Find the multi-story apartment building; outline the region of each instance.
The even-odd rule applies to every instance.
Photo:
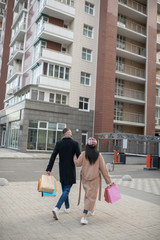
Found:
[[[157,16],[160,6],[159,2],[150,0],[40,0],[15,0],[13,10],[12,36],[10,43],[10,55],[8,63],[8,75],[6,81],[6,93],[4,103],[4,108],[0,113],[1,138],[2,145],[23,151],[48,151],[53,149],[56,141],[60,139],[62,130],[66,126],[72,129],[74,138],[82,145],[82,149],[86,142],[87,137],[97,133],[112,132],[119,132],[154,136],[159,130],[158,125],[155,126],[155,116],[159,119],[159,109],[156,103],[156,76],[156,38],[159,27]],[[157,64],[157,80],[158,78],[158,62]],[[157,99],[160,92],[157,89]],[[157,49],[160,47],[157,40]]]

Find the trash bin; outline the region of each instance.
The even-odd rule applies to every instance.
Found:
[[[155,168],[159,168],[160,167],[159,162],[160,158],[158,156],[154,155],[152,157],[152,167]]]
[[[126,155],[123,153],[119,153],[120,163],[126,164]]]
[[[147,164],[146,162],[147,168],[152,168],[152,155],[147,155]]]

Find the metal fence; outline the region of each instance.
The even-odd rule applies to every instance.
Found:
[[[148,154],[155,155],[159,155],[159,150],[160,138],[156,137],[152,137],[139,135],[112,133],[105,133],[103,134],[97,134],[98,136],[98,148],[100,152],[113,152],[115,151],[128,153],[135,154],[147,155]],[[127,148],[124,149],[124,143],[123,145],[124,139],[127,139]]]

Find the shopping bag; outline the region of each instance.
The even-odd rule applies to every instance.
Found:
[[[40,192],[41,179],[41,177],[38,181],[38,186],[37,190]]]
[[[121,196],[117,185],[115,184],[111,185],[109,187],[105,188],[105,200],[108,202],[113,204],[114,203],[120,199],[121,199]]]
[[[54,177],[52,176],[46,175],[42,175],[40,184],[40,188],[39,191],[42,192],[47,192],[52,193],[54,189]]]
[[[46,192],[42,192],[42,197],[45,196],[56,196],[57,190],[57,181],[58,180],[54,179],[54,189],[52,193]]]

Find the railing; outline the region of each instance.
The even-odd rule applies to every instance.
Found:
[[[2,8],[0,8],[0,15],[3,15],[4,13],[4,9]]]
[[[157,22],[160,22],[160,15],[157,15]]]
[[[16,42],[12,48],[11,52],[11,56],[12,56],[18,51],[23,51],[23,44],[18,42]]]
[[[146,52],[145,48],[141,47],[131,43],[125,41],[117,40],[117,48],[123,49],[130,52],[140,55],[145,57],[146,56]]]
[[[160,35],[158,33],[157,35],[157,42],[159,42],[160,44]]]
[[[24,30],[25,32],[26,28],[26,23],[24,23],[22,22],[15,30],[12,38],[11,41],[11,43],[19,31],[23,31]]]
[[[156,104],[159,105],[160,105],[160,96],[156,96]]]
[[[134,67],[124,64],[120,63],[121,62],[116,62],[116,71],[122,72],[124,73],[138,77],[145,78],[145,70],[143,69],[138,68]]]
[[[120,88],[116,87],[115,91],[115,95],[120,96],[131,98],[132,98],[144,101],[144,92],[137,90],[126,88]]]
[[[121,121],[133,122],[138,123],[144,123],[144,115],[140,113],[133,113],[120,111],[116,111],[114,115],[114,120]]]
[[[141,13],[146,14],[146,7],[143,5],[135,1],[131,0],[119,0],[119,2],[123,4],[128,6],[129,7],[133,8],[135,10],[141,12]]]
[[[157,75],[156,78],[156,83],[160,84],[160,76]]]
[[[21,72],[21,65],[19,66],[17,66],[12,69],[12,71],[10,71],[8,75],[8,79],[12,77],[15,73],[20,72]]]
[[[127,19],[126,20],[125,24],[123,21],[118,20],[118,25],[122,27],[126,28],[139,33],[143,35],[146,35],[146,28],[143,26]]]

